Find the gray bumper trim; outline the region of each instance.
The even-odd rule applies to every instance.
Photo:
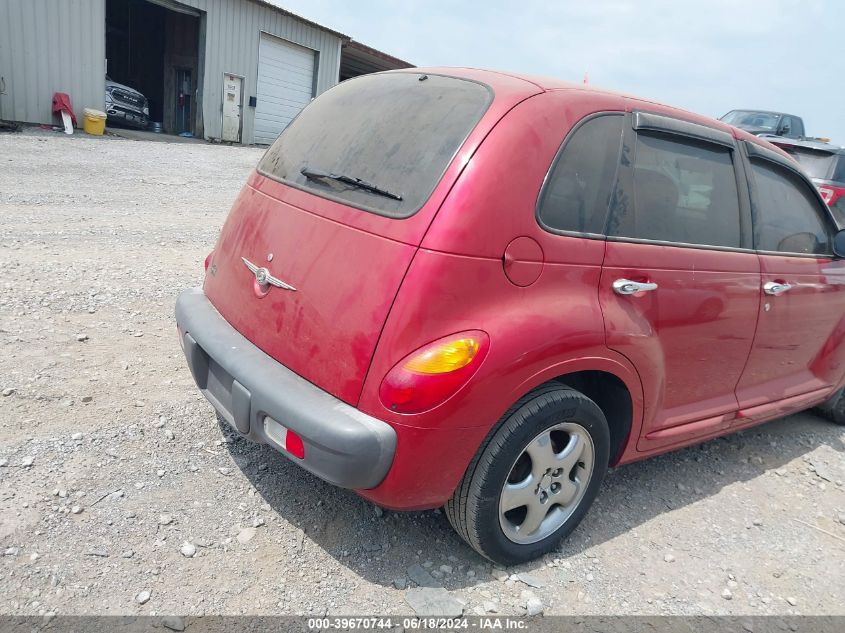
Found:
[[[176,302],[176,320],[182,334],[186,357],[197,386],[217,410],[238,432],[254,441],[272,446],[296,463],[330,483],[346,488],[366,489],[377,486],[385,477],[392,463],[396,445],[396,433],[390,425],[367,415],[341,401],[303,378],[266,354],[237,332],[214,308],[200,288],[183,291]],[[263,422],[267,415],[298,434],[305,444],[305,460],[297,459],[280,448],[266,436]]]

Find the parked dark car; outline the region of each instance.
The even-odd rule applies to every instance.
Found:
[[[106,77],[105,104],[108,123],[113,124],[129,126],[142,129],[146,129],[149,123],[149,106],[147,98],[140,91],[114,81]]]
[[[732,110],[719,119],[724,122],[756,135],[772,135],[798,139],[804,137],[805,131],[803,120],[799,116],[778,112],[755,110]]]
[[[768,139],[774,144],[780,147],[798,161],[815,184],[825,201],[829,205],[841,226],[845,227],[845,148],[821,142],[805,140],[805,141],[778,139]]]
[[[415,69],[374,74],[343,82],[319,96],[288,126],[247,179],[205,264],[204,287],[185,290],[175,304],[179,339],[197,386],[230,426],[246,438],[269,445],[306,470],[390,509],[416,510],[443,506],[457,533],[483,556],[509,565],[549,552],[579,524],[596,496],[608,469],[819,405],[832,421],[845,424],[845,238],[818,192],[793,159],[766,141],[717,121],[664,105],[559,81],[470,69]]]

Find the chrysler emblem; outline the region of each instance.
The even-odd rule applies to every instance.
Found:
[[[296,288],[277,278],[271,275],[268,269],[264,267],[259,267],[242,256],[242,260],[244,264],[255,276],[255,280],[259,286],[266,287],[271,285],[275,287],[291,291],[296,291]]]

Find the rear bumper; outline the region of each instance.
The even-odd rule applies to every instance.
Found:
[[[389,424],[365,414],[334,397],[287,368],[256,347],[231,326],[214,308],[200,288],[183,291],[176,302],[176,319],[188,364],[197,385],[208,400],[236,431],[254,441],[270,445],[302,467],[330,483],[344,488],[369,489],[380,484],[390,470],[396,448],[396,433]],[[268,416],[301,436],[305,449],[305,459],[299,459],[288,453],[266,434],[264,420]]]

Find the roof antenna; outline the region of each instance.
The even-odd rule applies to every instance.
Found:
[[[589,77],[588,72],[585,72],[584,75],[583,80],[583,84],[587,85],[588,83],[589,85]]]

